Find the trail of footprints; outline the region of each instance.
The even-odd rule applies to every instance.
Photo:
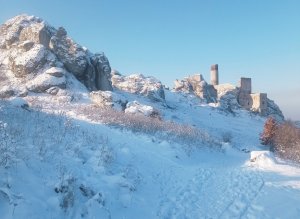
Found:
[[[265,218],[268,216],[263,214],[263,209],[251,204],[252,202],[260,192],[265,184],[259,174],[253,171],[237,169],[199,169],[194,177],[183,187],[175,187],[166,193],[164,198],[159,207],[157,214],[157,218],[176,218],[180,219],[191,218],[203,218],[207,219],[214,218],[252,218],[259,214]]]

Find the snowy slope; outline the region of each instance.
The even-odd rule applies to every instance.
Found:
[[[36,17],[23,15],[10,20],[0,28],[0,195],[0,219],[39,218],[167,218],[300,218],[300,167],[277,158],[264,147],[260,145],[259,134],[262,130],[265,118],[241,109],[233,95],[227,92],[236,88],[229,85],[220,85],[217,90],[222,97],[218,103],[207,103],[193,94],[166,90],[159,80],[139,74],[125,77],[116,72],[111,74],[110,65],[104,54],[92,54],[69,38],[63,28],[55,29]],[[278,107],[272,102],[272,114],[281,113]],[[111,91],[110,76],[115,90]]]
[[[42,95],[24,98],[31,105],[28,109],[21,106],[20,101],[0,101],[1,110],[0,115],[2,140],[1,149],[7,160],[7,164],[0,167],[0,218],[298,218],[300,214],[298,204],[300,200],[300,168],[276,159],[270,154],[249,152],[265,149],[259,145],[258,136],[265,119],[251,115],[246,111],[240,111],[233,115],[219,110],[213,106],[203,105],[199,100],[187,95],[170,92],[166,92],[166,103],[151,103],[162,112],[164,120],[171,119],[178,123],[191,124],[206,131],[221,143],[229,133],[230,143],[222,143],[222,149],[211,149],[209,145],[199,148],[186,149],[185,145],[140,133],[134,133],[129,130],[110,127],[89,119],[79,110],[81,106],[89,104],[88,98],[81,94],[78,102],[64,102],[52,96]],[[133,98],[144,104],[149,104],[149,99],[124,93],[127,99]],[[5,142],[10,145],[9,150],[5,150]]]

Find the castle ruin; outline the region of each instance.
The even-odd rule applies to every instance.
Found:
[[[206,100],[209,103],[217,103],[220,95],[222,96],[225,93],[229,91],[226,84],[219,84],[219,79],[218,64],[212,64],[210,70],[210,85],[206,82],[201,74],[197,74],[187,77],[182,80],[175,80],[174,91],[180,91],[188,93],[192,92],[199,97]],[[246,109],[251,111],[258,112],[262,115],[267,115],[267,93],[252,93],[251,82],[251,78],[241,77],[239,85],[237,88],[231,85],[231,90],[234,90],[234,94],[240,106]]]
[[[267,94],[265,93],[252,93],[252,85],[251,78],[247,78],[243,77],[240,80],[239,86],[239,90],[237,98],[238,103],[245,109],[253,111],[258,112],[262,115],[266,115],[267,111]],[[211,85],[215,86],[219,85],[219,81],[218,64],[215,64],[211,66]]]
[[[240,80],[239,89],[238,99],[238,103],[244,108],[250,110],[258,112],[262,115],[266,115],[267,109],[267,94],[265,93],[252,93],[252,89],[251,78],[246,78],[242,77]]]

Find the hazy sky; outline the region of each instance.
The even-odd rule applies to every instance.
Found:
[[[112,68],[119,70],[122,74],[139,73],[155,76],[168,86],[173,86],[173,81],[194,73],[201,73],[208,82],[210,64],[219,63],[220,83],[229,83],[236,84],[241,76],[252,78],[254,92],[264,92],[280,106],[286,117],[300,120],[300,0],[293,0],[188,0],[86,0],[51,0],[47,1],[37,0],[0,0],[0,23],[20,13],[25,13],[38,16],[46,20],[55,27],[64,26],[72,38],[80,44],[86,46],[93,52],[104,51],[110,61]]]

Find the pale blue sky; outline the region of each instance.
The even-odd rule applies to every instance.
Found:
[[[173,86],[173,80],[195,73],[202,73],[208,82],[210,64],[219,63],[220,83],[231,83],[236,84],[241,76],[252,77],[253,91],[266,92],[282,109],[286,117],[300,120],[300,56],[300,0],[198,0],[108,0],[88,1],[76,0],[53,0],[49,1],[33,0],[0,0],[0,23],[20,13],[25,13],[38,16],[46,20],[55,27],[64,26],[70,35],[79,43],[87,47],[93,52],[104,51],[111,63],[112,67],[124,74],[139,73],[155,76],[168,86]]]

